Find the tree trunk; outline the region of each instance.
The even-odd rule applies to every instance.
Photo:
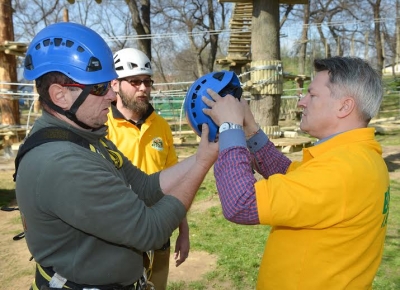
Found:
[[[266,1],[262,0],[254,0],[253,5],[252,32],[252,70],[255,70],[251,75],[253,85],[252,94],[254,98],[250,103],[250,107],[254,115],[255,119],[261,127],[272,126],[278,125],[282,90],[282,69],[280,61],[279,24],[279,0],[273,0]]]
[[[215,61],[217,52],[218,44],[218,34],[214,32],[216,28],[215,23],[215,15],[213,5],[213,1],[211,0],[207,0],[208,4],[209,22],[209,30],[213,32],[211,33],[210,34],[210,52],[208,56],[208,71],[211,72],[213,71]]]
[[[303,25],[301,37],[301,42],[299,52],[299,70],[298,74],[303,75],[305,75],[306,71],[305,69],[306,63],[307,50],[308,36],[308,31],[310,15],[310,7],[307,3],[306,5],[304,5]]]
[[[144,36],[152,34],[151,33],[150,16],[150,4],[151,6],[150,0],[142,0],[138,1],[134,0],[126,0],[127,3],[132,16],[132,25],[136,32],[140,36]],[[151,44],[151,38],[144,38],[142,39],[138,39],[138,49],[145,53],[149,57],[150,61],[152,59]],[[140,2],[140,13],[139,11],[138,2]]]
[[[376,45],[377,61],[376,68],[379,74],[382,75],[382,71],[384,66],[384,54],[382,41],[381,34],[381,26],[379,21],[375,21],[374,26],[374,36]],[[370,3],[373,9],[374,19],[379,20],[380,18],[380,6],[381,0],[377,0],[375,4],[371,2]]]
[[[4,45],[5,41],[14,41],[12,9],[12,0],[0,0],[0,45]],[[1,108],[2,124],[13,125],[20,124],[19,104],[17,99],[13,99],[11,95],[0,94],[0,104]],[[17,83],[16,62],[16,57],[11,54],[7,54],[2,49],[0,52],[0,79],[4,82],[10,82]],[[17,89],[15,85],[0,84],[0,89],[7,91],[16,91]]]

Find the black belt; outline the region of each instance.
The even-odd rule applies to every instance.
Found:
[[[168,241],[159,249],[158,250],[164,251],[169,248],[170,248],[170,239],[168,239]]]
[[[140,280],[131,285],[125,286],[119,284],[99,285],[95,285],[77,284],[67,280],[62,289],[78,290],[82,290],[85,288],[91,289],[106,290],[145,290],[146,282],[142,281],[143,276]],[[45,276],[51,277],[56,273],[52,269],[52,267],[43,267],[37,264],[34,283],[39,290],[48,288],[46,289],[56,289],[49,287],[49,280]],[[45,275],[42,274],[41,271],[42,269]],[[42,286],[46,286],[43,289]]]

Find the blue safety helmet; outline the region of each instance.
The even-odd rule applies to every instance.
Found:
[[[24,78],[28,80],[34,80],[49,72],[55,71],[60,72],[66,75],[76,82],[84,85],[96,84],[110,81],[118,77],[114,67],[113,55],[110,49],[102,37],[90,28],[79,24],[68,22],[62,22],[47,26],[38,33],[31,42],[27,50],[24,65]]]
[[[184,102],[185,113],[189,124],[195,133],[199,136],[201,135],[202,127],[202,123],[207,123],[209,127],[209,141],[211,142],[215,141],[218,131],[218,126],[213,122],[211,118],[203,113],[202,109],[209,107],[201,100],[202,96],[212,99],[206,91],[209,87],[211,89],[223,97],[229,94],[239,99],[242,94],[242,90],[240,82],[235,73],[230,71],[220,71],[218,72],[213,72],[205,75],[195,81],[189,89]]]

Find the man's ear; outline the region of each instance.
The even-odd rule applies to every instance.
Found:
[[[66,90],[65,88],[58,84],[51,84],[49,88],[49,95],[52,102],[63,109],[68,109],[69,107],[68,99],[67,99],[65,94]]]
[[[111,89],[116,93],[120,92],[119,91],[119,82],[120,84],[119,80],[115,79],[110,82],[111,84]]]
[[[342,118],[346,117],[354,111],[355,107],[355,100],[351,97],[345,97],[340,100],[340,107],[338,111],[338,117]]]

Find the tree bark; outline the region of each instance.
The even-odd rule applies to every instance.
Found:
[[[216,28],[215,23],[215,14],[213,6],[213,1],[211,0],[207,0],[208,5],[209,23],[209,31],[211,31],[210,36],[210,52],[208,56],[208,69],[210,72],[213,71],[215,61],[217,52],[218,44],[218,36],[219,35],[214,32]]]
[[[303,24],[300,47],[299,52],[299,74],[301,75],[305,75],[306,58],[307,54],[308,34],[308,30],[310,18],[310,7],[308,4],[304,5]]]
[[[126,0],[127,3],[132,16],[132,25],[136,32],[140,36],[144,36],[152,34],[151,33],[150,14],[150,10],[151,0],[142,0],[138,1],[134,0]],[[148,56],[150,60],[152,59],[151,46],[151,38],[142,38],[137,40],[138,42],[138,49],[144,52]],[[140,2],[140,13],[139,11],[138,2]]]
[[[376,2],[369,1],[370,4],[373,10],[374,20],[375,18],[374,29],[374,35],[376,46],[377,62],[377,66],[376,68],[379,74],[382,75],[382,71],[384,66],[384,54],[382,40],[381,35],[380,14],[380,6],[381,0],[376,0]]]
[[[7,41],[14,41],[14,35],[12,11],[12,0],[0,0],[0,44],[3,45]],[[0,94],[0,103],[2,120],[2,124],[13,125],[20,124],[19,104],[17,99],[13,99],[11,95]],[[13,83],[17,83],[16,63],[16,59],[15,55],[5,53],[2,49],[0,52],[0,79],[4,82]],[[0,89],[8,91],[16,91],[17,87],[16,85],[0,84]]]
[[[279,0],[273,0],[266,1],[262,0],[254,0],[253,5],[252,32],[252,66],[259,61],[273,61],[280,60],[279,24]],[[250,107],[254,115],[255,119],[261,127],[278,125],[281,99],[281,94],[261,93],[262,94],[253,93],[254,99],[251,100]]]

